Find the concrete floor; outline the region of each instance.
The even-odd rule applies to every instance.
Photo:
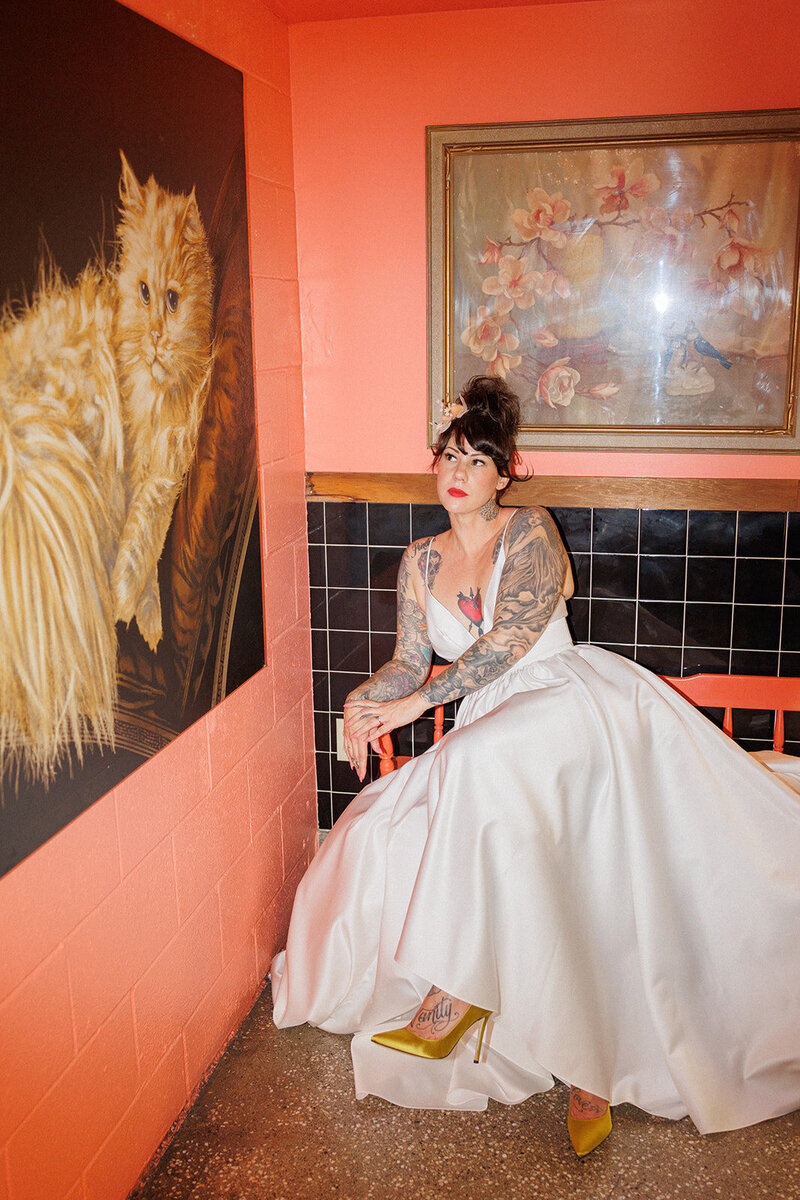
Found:
[[[653,1118],[627,1105],[615,1109],[612,1137],[583,1161],[575,1158],[564,1127],[568,1092],[563,1086],[511,1108],[493,1102],[483,1114],[422,1112],[400,1109],[374,1097],[359,1102],[353,1096],[348,1039],[306,1027],[278,1032],[272,1024],[268,988],[234,1039],[148,1183],[136,1193],[137,1200],[300,1200],[334,1197],[353,1200],[663,1200],[675,1198],[800,1200],[800,1112],[745,1130],[702,1138],[688,1119],[676,1122]]]

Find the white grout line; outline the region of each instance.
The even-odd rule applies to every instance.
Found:
[[[788,561],[788,542],[789,516],[787,512],[785,519],[783,557],[783,575],[781,591],[781,611],[778,635],[778,656],[777,673],[780,677],[783,631],[783,624],[786,605],[785,603],[786,585]]]

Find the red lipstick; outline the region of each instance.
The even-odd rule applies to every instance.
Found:
[[[448,494],[454,497],[463,497],[467,495],[467,493],[455,487],[448,488]]]

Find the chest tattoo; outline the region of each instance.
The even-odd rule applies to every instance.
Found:
[[[457,601],[459,609],[469,622],[471,632],[474,625],[479,637],[483,634],[483,608],[480,587],[474,593],[470,587],[469,596],[465,596],[463,592],[458,592]]]

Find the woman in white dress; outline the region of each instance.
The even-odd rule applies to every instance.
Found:
[[[691,1116],[701,1133],[737,1128],[800,1108],[800,801],[789,776],[777,777],[732,742],[656,675],[597,647],[572,644],[564,606],[573,589],[568,559],[551,518],[541,508],[513,509],[497,505],[514,474],[519,403],[501,381],[479,376],[465,388],[433,450],[439,499],[450,517],[450,531],[409,545],[398,572],[398,637],[393,658],[350,696],[345,707],[345,747],[362,781],[369,743],[439,704],[464,696],[453,730],[424,754],[364,789],[335,825],[298,889],[285,952],[271,964],[276,1025],[310,1022],[332,1032],[351,1033],[356,1092],[419,1108],[483,1109],[490,1098],[513,1104],[552,1086],[554,1075],[571,1085],[568,1129],[577,1154],[586,1155],[610,1133],[610,1105],[629,1102],[663,1117]],[[428,681],[432,650],[452,663]]]

